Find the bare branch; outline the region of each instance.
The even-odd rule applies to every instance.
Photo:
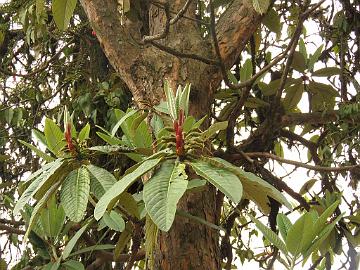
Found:
[[[245,154],[251,158],[267,158],[279,161],[280,162],[304,168],[321,172],[337,172],[350,171],[355,169],[360,168],[360,165],[347,166],[335,167],[327,167],[315,165],[311,165],[300,162],[282,158],[273,154],[266,152],[250,152]]]

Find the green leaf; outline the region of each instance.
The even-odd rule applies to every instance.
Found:
[[[281,30],[280,16],[278,14],[274,9],[270,9],[266,14],[262,22],[269,30],[277,34],[280,34]]]
[[[300,101],[302,97],[304,90],[304,84],[301,82],[299,82],[285,89],[286,95],[283,101],[284,108],[288,111],[289,111],[295,108]]]
[[[45,124],[44,133],[47,143],[48,149],[56,155],[57,155],[62,148],[66,145],[66,142],[64,141],[64,137],[63,133],[59,127],[51,120],[51,119],[47,118],[45,120]]]
[[[258,98],[254,97],[250,97],[245,101],[244,106],[248,108],[256,108],[265,107],[269,107],[270,104]]]
[[[65,221],[65,212],[62,206],[61,205],[57,206],[55,196],[52,196],[49,200],[47,204],[47,207],[42,210],[41,215],[41,223],[44,230],[47,236],[52,237],[57,237],[60,233],[62,228]]]
[[[38,217],[40,214],[40,210],[43,208],[47,201],[50,197],[59,187],[60,183],[59,182],[50,187],[41,199],[41,200],[38,201],[31,214],[30,221],[29,219],[29,224],[23,239],[23,242],[26,242],[28,238],[29,234],[32,230],[35,225],[38,221]]]
[[[100,146],[95,146],[88,148],[88,149],[92,151],[97,151],[106,154],[110,154],[125,153],[134,152],[135,150],[134,148],[126,147],[128,146],[118,145],[102,145]]]
[[[120,118],[120,120],[116,123],[111,132],[112,137],[114,137],[116,133],[122,124],[129,118],[134,115],[138,112],[138,110],[134,110],[132,109],[128,111],[124,116]]]
[[[262,14],[266,13],[268,8],[270,4],[270,1],[268,0],[252,0],[252,3],[255,10],[256,11],[261,14]]]
[[[111,189],[107,190],[105,194],[101,198],[98,202],[95,208],[94,213],[95,220],[99,220],[104,214],[107,208],[111,201],[123,192],[134,182],[141,176],[147,172],[155,167],[161,160],[161,158],[156,159],[151,159],[145,161],[133,171],[127,174],[121,179],[113,185]]]
[[[277,224],[278,227],[280,232],[283,239],[286,240],[287,236],[289,231],[292,226],[292,224],[289,218],[285,215],[281,213],[279,213],[276,218]]]
[[[68,257],[75,256],[81,254],[95,251],[100,250],[114,249],[114,245],[108,244],[105,244],[101,245],[95,245],[78,250],[77,251],[70,254],[69,255]]]
[[[77,0],[54,0],[52,4],[52,11],[54,19],[55,22],[58,28],[63,31],[67,28],[70,22],[70,20],[74,12],[76,6]]]
[[[321,45],[314,53],[314,54],[309,57],[308,70],[312,70],[314,66],[314,65],[317,61],[321,54],[322,53],[323,45]]]
[[[240,81],[243,82],[251,78],[252,74],[252,68],[253,70],[252,63],[251,59],[247,59],[242,67],[241,66],[240,73]]]
[[[315,237],[316,236],[322,231],[326,224],[327,220],[333,213],[340,203],[340,201],[336,201],[328,207],[320,216],[316,221],[314,225],[314,232],[313,236]]]
[[[124,231],[125,227],[125,222],[121,215],[115,211],[111,210],[110,213],[104,213],[103,219],[106,225],[111,229],[115,231],[119,231],[120,232]]]
[[[311,179],[307,181],[306,181],[300,189],[299,194],[303,195],[307,193],[314,185],[318,180],[316,179]]]
[[[263,224],[254,217],[251,215],[249,215],[250,219],[254,222],[259,230],[263,233],[264,237],[274,245],[282,252],[285,254],[287,254],[287,249],[284,242],[280,239],[278,235],[269,228]]]
[[[164,83],[164,89],[169,113],[173,120],[179,119],[177,114],[175,97],[173,92],[167,80],[165,80]]]
[[[68,260],[70,261],[67,261],[61,264],[64,267],[68,270],[83,270],[85,269],[83,264],[81,262],[73,260]]]
[[[90,188],[92,193],[99,199],[103,194],[115,184],[117,180],[116,179],[113,174],[104,169],[90,164],[91,165],[86,165],[86,167],[90,173],[91,188]]]
[[[58,159],[46,165],[41,169],[32,175],[28,181],[36,177],[36,178],[28,187],[21,196],[17,203],[16,203],[15,207],[13,211],[14,215],[17,215],[19,212],[24,206],[34,195],[39,189],[46,180],[50,177],[60,168],[63,163],[63,159]]]
[[[286,239],[286,244],[287,248],[291,254],[295,257],[299,255],[302,251],[303,247],[307,245],[310,239],[310,243],[312,239],[312,237],[311,239],[313,227],[313,221],[310,213],[307,212],[298,219],[289,230]]]
[[[19,139],[18,141],[30,149],[34,152],[40,157],[47,162],[51,162],[55,160],[54,158],[41,151],[39,148],[32,145],[26,142]]]
[[[192,167],[196,173],[198,175],[209,181],[209,182],[217,188],[235,203],[239,203],[242,197],[243,189],[242,185],[237,176],[233,173],[223,168],[216,167],[203,160],[194,161],[187,163]]]
[[[270,96],[275,94],[280,85],[280,79],[279,79],[272,81],[268,84],[261,82],[258,83],[258,85],[261,91],[264,96]]]
[[[325,226],[327,227],[322,228],[320,233],[319,235],[311,245],[303,254],[303,265],[305,264],[309,256],[314,252],[318,250],[320,246],[323,242],[329,235],[332,231],[337,223],[342,217],[344,213],[339,216],[331,223],[327,225]],[[314,229],[316,229],[316,222],[314,225]]]
[[[292,209],[291,205],[283,195],[273,186],[254,174],[243,170],[224,160],[219,158],[212,158],[213,162],[219,163],[218,166],[222,166],[236,175],[240,179],[243,186],[244,192],[244,197],[254,201],[265,214],[269,214],[270,210],[270,203],[268,197],[271,197],[287,207],[287,208]]]
[[[304,57],[300,52],[296,51],[295,51],[293,55],[293,59],[291,65],[294,69],[300,72],[304,72],[304,71],[306,68],[306,61]]]
[[[111,145],[125,145],[125,143],[121,140],[115,137],[113,137],[109,135],[102,132],[96,132],[97,135],[103,140],[107,143]]]
[[[193,189],[195,188],[202,187],[206,185],[206,180],[204,179],[193,179],[189,181],[187,186],[187,190]]]
[[[341,74],[341,69],[337,67],[326,67],[313,72],[312,75],[313,76],[324,77],[328,77]]]
[[[302,55],[303,55],[304,59],[306,59],[307,61],[308,58],[306,46],[303,39],[301,38],[299,42],[299,50]]]
[[[189,106],[189,98],[190,94],[191,84],[186,84],[181,94],[179,107],[181,108],[179,109],[183,109],[186,118],[187,116],[188,118]]]
[[[80,142],[85,141],[87,139],[89,139],[90,129],[90,125],[88,122],[81,130],[79,133],[78,138]]]
[[[72,222],[80,222],[85,215],[87,206],[90,189],[90,178],[89,171],[84,167],[80,167],[80,168],[69,173],[65,179],[61,189],[60,198],[66,214]]]
[[[210,138],[215,135],[218,131],[226,129],[228,125],[228,121],[225,121],[221,122],[217,122],[213,124],[206,130],[202,133],[202,136],[204,140],[206,140]]]
[[[175,216],[178,202],[185,192],[188,184],[187,177],[185,170],[185,164],[175,162],[174,160],[169,160],[164,162],[151,178],[144,184],[143,199],[145,203],[145,206],[149,215],[155,224],[163,231],[168,231],[173,223]]]
[[[67,244],[64,249],[62,255],[62,256],[64,260],[68,258],[71,252],[79,239],[85,231],[90,224],[92,223],[92,219],[87,222],[86,223],[83,227],[76,232],[76,233]]]

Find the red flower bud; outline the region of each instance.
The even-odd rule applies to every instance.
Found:
[[[96,32],[93,30],[91,33],[92,36],[96,37]]]

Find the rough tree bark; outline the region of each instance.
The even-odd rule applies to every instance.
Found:
[[[163,30],[166,20],[164,9],[159,8],[147,1],[142,1],[141,8],[131,20],[125,19],[122,24],[121,15],[118,11],[118,2],[114,0],[81,0],[82,5],[108,59],[132,93],[138,108],[144,108],[157,104],[164,98],[163,89],[163,82],[166,78],[175,90],[177,85],[187,82],[192,84],[190,113],[197,118],[209,113],[214,93],[222,78],[219,68],[214,65],[209,65],[193,59],[176,57],[149,44],[141,44],[144,35],[153,35],[159,33]],[[184,218],[177,217],[174,224],[169,233],[160,233],[159,244],[155,256],[155,269],[220,269],[220,257],[218,233],[206,226],[196,224]],[[217,24],[217,30],[220,48],[223,60],[227,67],[231,67],[260,23],[261,16],[255,12],[249,0],[235,0],[219,20]],[[156,42],[184,53],[193,53],[208,59],[217,60],[210,38],[203,38],[200,28],[196,21],[183,18],[173,25],[165,38]],[[217,212],[215,189],[209,189],[201,193],[191,193],[183,198],[179,204],[180,208],[204,219],[212,223],[216,223]],[[176,12],[184,6],[186,0],[169,0],[170,10]],[[187,17],[196,19],[196,1],[192,1],[186,13]]]

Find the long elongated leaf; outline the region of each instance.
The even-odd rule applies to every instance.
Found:
[[[280,212],[277,216],[276,221],[277,219],[277,225],[281,234],[283,239],[286,240],[286,239],[288,232],[292,226],[292,224],[289,218],[285,215],[281,213]]]
[[[28,187],[24,192],[16,204],[13,212],[16,216],[19,212],[24,206],[34,195],[39,189],[46,180],[50,177],[59,169],[63,162],[62,158],[45,165],[45,170],[40,169],[40,170],[35,173],[32,177],[37,177]]]
[[[68,257],[75,256],[81,254],[98,250],[103,250],[114,249],[115,247],[114,245],[108,244],[104,244],[102,245],[95,245],[78,250],[77,251],[70,254],[69,255]]]
[[[138,112],[138,110],[130,110],[116,123],[111,132],[111,135],[114,136],[120,127],[128,118],[132,116]]]
[[[62,255],[63,259],[64,259],[68,258],[70,254],[77,242],[81,236],[85,231],[89,225],[90,225],[93,220],[91,219],[80,229],[76,232],[76,233],[67,244],[64,249]]]
[[[32,212],[29,222],[29,224],[25,234],[24,237],[23,241],[26,242],[29,235],[29,234],[35,225],[38,220],[38,217],[40,213],[40,211],[44,206],[51,195],[58,189],[60,184],[58,183],[56,183],[56,184],[52,186],[42,198],[40,201],[38,201]]]
[[[45,123],[44,134],[46,139],[47,145],[49,150],[56,155],[57,155],[62,148],[66,145],[66,142],[64,141],[64,137],[63,133],[59,127],[51,120],[51,119],[47,118],[45,119]]]
[[[313,223],[311,215],[312,214],[306,213],[300,217],[289,230],[286,239],[286,245],[288,249],[291,254],[296,257],[297,256],[301,253],[304,244],[304,247],[308,242],[312,234],[313,227]]]
[[[102,217],[111,201],[123,192],[134,182],[141,176],[156,166],[161,160],[160,158],[158,159],[151,159],[145,161],[133,171],[125,176],[120,180],[113,185],[101,198],[97,204],[94,211],[94,216],[97,221]]]
[[[340,201],[336,201],[326,209],[320,216],[316,221],[314,225],[314,237],[318,235],[326,225],[327,220],[335,210],[336,208],[340,203]]]
[[[318,250],[320,246],[323,242],[329,235],[333,229],[334,229],[337,222],[342,218],[344,213],[339,216],[331,223],[325,226],[322,230],[319,235],[306,251],[303,254],[303,265],[304,265],[309,257],[313,252]]]
[[[250,215],[249,214],[250,219],[255,223],[257,227],[263,234],[267,240],[268,240],[273,244],[281,251],[285,254],[287,254],[287,249],[285,243],[280,239],[278,235],[269,228],[263,224],[254,217]]]
[[[180,100],[180,105],[179,103],[180,109],[184,109],[183,110],[186,118],[188,116],[189,106],[189,98],[190,94],[191,84],[186,84],[181,95]]]
[[[48,155],[42,151],[38,148],[33,145],[30,144],[24,141],[20,140],[17,140],[21,143],[26,146],[34,152],[40,157],[47,162],[51,162],[55,160],[54,158]]]
[[[185,164],[177,163],[173,160],[165,161],[150,180],[146,182],[144,186],[143,197],[148,214],[157,226],[164,231],[168,231],[173,223],[175,216],[178,202],[185,192],[187,188],[188,181],[186,180],[187,176],[185,172]]]
[[[205,140],[210,138],[215,135],[218,131],[226,129],[228,125],[228,121],[224,121],[222,122],[217,122],[213,124],[206,130],[202,133],[202,136]]]
[[[255,202],[264,213],[267,214],[270,212],[270,204],[268,196],[271,197],[287,207],[287,208],[292,209],[291,205],[283,195],[273,186],[254,174],[243,170],[224,160],[219,158],[212,158],[213,161],[220,163],[218,166],[224,166],[228,170],[234,173],[240,179],[244,189],[244,193],[247,198]]]
[[[72,222],[80,222],[83,218],[85,214],[87,206],[90,189],[90,176],[88,170],[84,167],[80,167],[80,168],[69,173],[65,179],[61,189],[60,198],[66,214]]]
[[[68,26],[70,22],[70,20],[72,16],[76,6],[77,0],[54,0],[52,4],[52,11],[55,22],[57,26],[60,30],[65,30]]]
[[[203,160],[198,160],[200,161],[189,162],[189,165],[193,168],[197,175],[198,175],[209,181],[209,182],[217,188],[235,203],[237,203],[241,200],[243,191],[242,185],[237,176],[233,173],[226,169],[222,168],[216,167]]]
[[[177,113],[178,113],[176,109],[176,103],[175,96],[171,88],[166,80],[165,79],[164,86],[164,90],[167,102],[168,108],[168,112],[169,110],[170,116],[174,119],[178,119],[178,117]]]

